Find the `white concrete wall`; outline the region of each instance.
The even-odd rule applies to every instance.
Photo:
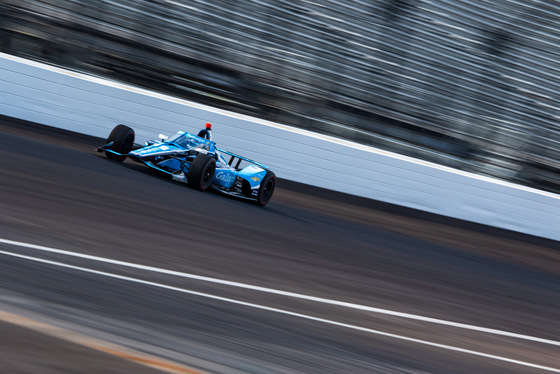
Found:
[[[553,239],[560,240],[560,195],[545,192],[463,172],[360,145],[354,143],[232,113],[113,82],[90,77],[0,53],[0,114],[105,138],[116,124],[123,123],[135,129],[138,142],[156,138],[159,133],[172,134],[180,129],[195,133],[210,121],[213,125],[215,139],[219,147],[245,156],[270,166],[278,177],[457,218]]]

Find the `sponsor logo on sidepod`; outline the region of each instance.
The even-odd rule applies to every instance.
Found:
[[[224,173],[223,172],[219,172],[215,177],[217,179],[226,183],[228,183],[232,182],[235,178],[233,175]]]

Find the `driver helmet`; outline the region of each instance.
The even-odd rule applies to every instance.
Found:
[[[211,123],[207,122],[205,125],[205,128],[201,130],[198,134],[198,136],[208,140],[212,141],[212,137],[211,128],[212,127]]]

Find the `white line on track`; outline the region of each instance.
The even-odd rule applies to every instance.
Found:
[[[63,263],[0,250],[0,254],[56,266],[113,278],[165,289],[198,296],[220,301],[272,312],[291,316],[363,332],[392,338],[433,347],[462,353],[486,358],[518,365],[556,373],[560,373],[560,369],[485,353],[448,345],[436,343],[428,341],[390,333],[363,327],[307,315],[290,311],[242,301],[172,286],[106,272],[95,270]]]
[[[197,280],[267,293],[321,303],[392,316],[443,325],[480,332],[536,342],[551,345],[560,346],[560,341],[546,339],[500,330],[455,322],[401,312],[334,300],[257,286],[181,272],[126,262],[95,256],[71,252],[64,250],[26,243],[9,240],[0,238],[0,243],[22,247],[80,258],[152,272]]]

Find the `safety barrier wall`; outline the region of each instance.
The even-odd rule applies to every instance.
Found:
[[[123,123],[135,129],[138,142],[156,138],[159,133],[171,135],[180,129],[196,133],[207,121],[213,124],[215,139],[219,147],[248,157],[267,165],[281,178],[461,219],[560,241],[560,196],[545,192],[467,173],[364,146],[335,138],[224,111],[99,78],[92,77],[0,53],[0,114],[104,138],[116,124]]]

